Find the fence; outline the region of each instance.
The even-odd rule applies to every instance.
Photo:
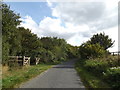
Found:
[[[30,64],[32,65],[36,65],[40,62],[40,58],[36,57],[37,58],[31,58]]]
[[[11,65],[16,64],[21,66],[30,65],[30,57],[20,56],[9,56],[9,61],[8,65]]]
[[[23,60],[23,66],[28,65],[30,65],[30,57],[25,57],[24,55]]]
[[[110,51],[111,55],[116,56],[120,56],[120,52],[111,52]]]
[[[36,58],[36,65],[40,62],[40,58]]]
[[[15,65],[19,65],[19,66],[33,65],[34,64],[34,65],[37,65],[40,62],[40,58],[37,57],[35,59],[31,59],[30,57],[26,57],[26,56],[9,56],[9,63],[8,64],[9,66],[11,65],[12,66],[14,64],[14,67]],[[30,59],[31,59],[31,60]]]

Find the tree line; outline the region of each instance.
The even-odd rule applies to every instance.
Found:
[[[108,36],[109,35],[105,35],[105,33],[102,33],[94,35],[89,40],[78,47],[77,46],[73,46],[69,44],[63,39],[55,37],[45,37],[39,38],[36,34],[32,33],[30,29],[26,29],[23,27],[21,27],[19,26],[22,21],[20,21],[20,14],[16,14],[13,10],[10,10],[10,6],[6,5],[8,4],[3,3],[0,7],[0,9],[2,12],[2,58],[3,64],[7,64],[9,59],[8,56],[28,56],[32,58],[39,57],[44,62],[54,62],[58,61],[67,60],[68,58],[77,57],[79,56],[83,58],[93,58],[102,56],[109,52],[106,50],[111,47],[114,43]]]
[[[36,34],[32,33],[30,29],[26,29],[23,27],[18,27],[22,21],[20,21],[20,15],[15,13],[13,10],[10,10],[10,6],[6,5],[8,4],[3,3],[0,7],[0,9],[2,12],[2,61],[3,65],[5,65],[7,64],[9,59],[8,56],[28,56],[32,58],[30,59],[34,59],[35,57],[39,57],[44,62],[54,62],[67,60],[70,57],[75,57],[77,54],[77,48],[79,47],[75,47],[69,44],[63,39],[55,37],[45,37],[39,38]]]

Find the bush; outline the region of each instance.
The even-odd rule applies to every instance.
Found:
[[[95,59],[93,60],[89,60],[85,61],[85,65],[84,66],[87,70],[91,72],[96,73],[96,75],[99,75],[103,73],[101,72],[104,72],[108,67],[108,63],[105,61],[99,59]]]
[[[100,57],[104,55],[105,55],[106,51],[102,48],[104,47],[101,47],[98,43],[96,44],[85,43],[81,45],[79,49],[79,51],[81,58],[86,59],[93,58]]]
[[[39,56],[43,62],[47,63],[48,62],[52,62],[50,61],[54,62],[55,57],[53,53],[51,51],[43,49],[41,52],[40,56]]]
[[[102,58],[90,59],[85,61],[84,67],[90,71],[96,73],[98,75],[103,73],[101,72],[103,72],[107,71],[105,70],[111,67],[119,66],[118,63],[118,58],[117,57],[109,56],[106,58],[107,57]]]
[[[119,88],[120,90],[120,67],[114,67],[107,69],[105,73],[103,73],[104,77],[104,80],[109,83],[112,87],[113,88]]]
[[[7,43],[2,43],[2,52],[3,50],[2,55],[2,63],[3,65],[7,65],[8,63],[9,50],[9,44]]]
[[[120,67],[118,63],[118,58],[117,57],[109,56],[106,58],[107,57],[102,58],[98,58],[94,59],[84,60],[83,67],[86,68],[87,71],[92,73],[96,76],[99,77],[107,83],[113,88],[120,88]]]

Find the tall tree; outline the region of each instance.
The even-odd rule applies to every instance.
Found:
[[[3,54],[2,52],[3,60],[3,64],[5,60],[6,62],[7,60],[7,56],[10,55],[16,55],[17,51],[19,51],[21,49],[20,40],[19,34],[17,26],[19,25],[21,21],[18,19],[20,18],[19,14],[14,13],[14,11],[10,10],[10,7],[3,3],[0,8],[0,9],[2,12],[2,40],[3,38],[2,45],[3,47],[2,48]]]
[[[22,28],[24,27],[19,27],[19,31],[22,38],[21,43],[22,50],[21,51],[21,55],[28,56],[37,56],[40,51],[41,47],[41,43],[39,39],[36,34],[30,33],[32,32],[28,29]]]
[[[105,33],[99,33],[101,34],[92,35],[94,36],[89,39],[91,40],[87,42],[91,42],[89,43],[94,44],[99,43],[100,45],[101,46],[106,50],[111,47],[112,47],[115,41],[112,41],[111,37],[110,39],[108,35],[105,35]]]

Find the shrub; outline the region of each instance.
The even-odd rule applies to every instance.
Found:
[[[104,60],[102,60],[98,58],[99,59],[95,59],[91,60],[92,59],[85,61],[85,65],[84,66],[87,70],[96,74],[97,75],[103,74],[101,73],[104,72],[108,67],[108,62],[107,62]]]
[[[120,67],[114,67],[107,69],[105,73],[103,73],[104,77],[104,80],[109,83],[112,87],[113,88],[119,88],[120,90]]]
[[[2,52],[3,50],[2,55],[2,64],[4,65],[8,64],[8,60],[9,52],[9,44],[7,43],[2,43]]]
[[[102,58],[90,59],[85,61],[84,67],[90,71],[98,74],[98,75],[101,74],[103,73],[101,72],[107,71],[105,70],[111,67],[119,66],[118,62],[118,58],[117,57],[109,56],[107,57]]]
[[[100,57],[104,55],[105,55],[106,51],[102,48],[104,47],[101,47],[98,43],[96,44],[85,43],[81,45],[79,49],[79,51],[81,58],[87,59],[92,58]]]
[[[55,58],[54,54],[50,51],[48,50],[43,49],[41,52],[40,56],[39,56],[43,62],[48,63],[46,62],[51,62],[52,61],[53,62]]]

